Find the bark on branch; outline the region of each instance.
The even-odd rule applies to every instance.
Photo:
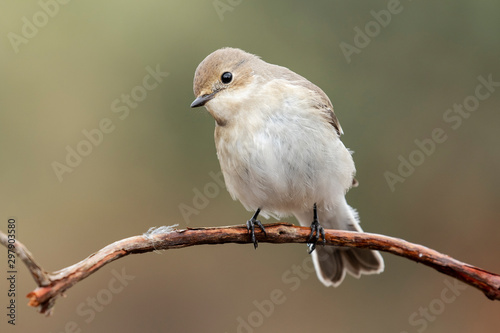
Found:
[[[38,307],[40,313],[50,314],[56,299],[72,286],[92,274],[105,265],[113,261],[130,254],[146,253],[158,250],[167,250],[197,245],[233,243],[244,244],[252,242],[245,226],[228,226],[226,227],[192,228],[177,230],[173,227],[164,227],[153,229],[142,235],[128,238],[112,243],[81,261],[73,265],[58,271],[48,273],[35,263],[33,258],[25,246],[16,240],[15,245],[15,250],[20,259],[24,262],[30,271],[38,287],[26,296],[30,299],[29,306]],[[326,238],[326,246],[339,246],[367,248],[391,253],[431,267],[438,271],[455,278],[480,290],[491,300],[500,300],[500,276],[477,267],[461,262],[446,255],[421,245],[411,243],[401,239],[375,234],[335,230],[325,230]],[[260,230],[256,230],[256,236],[259,242],[266,243],[306,243],[310,233],[310,228],[300,227],[285,223],[266,224],[267,238]],[[0,242],[7,247],[7,236],[0,231]]]

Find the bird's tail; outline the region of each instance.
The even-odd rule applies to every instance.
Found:
[[[364,275],[381,273],[384,269],[384,263],[379,251],[357,248],[327,246],[323,246],[319,243],[312,254],[315,267],[319,279],[325,286],[338,286],[344,279],[346,272],[357,278]],[[332,229],[356,231],[361,232],[357,212],[343,199],[341,204],[333,210],[328,210],[318,209],[318,216],[320,224],[326,229]],[[303,226],[310,226],[313,218],[312,210],[308,213],[302,212],[295,215],[299,221]]]

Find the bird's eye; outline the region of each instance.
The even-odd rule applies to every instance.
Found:
[[[222,83],[227,84],[231,82],[233,77],[232,73],[228,72],[224,72],[221,76],[221,79]]]

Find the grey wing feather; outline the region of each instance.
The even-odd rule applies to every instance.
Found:
[[[305,80],[301,82],[303,86],[314,92],[317,96],[317,103],[316,108],[322,112],[322,116],[334,127],[339,136],[344,133],[337,117],[334,112],[333,106],[330,100],[326,94],[318,87],[309,81]]]

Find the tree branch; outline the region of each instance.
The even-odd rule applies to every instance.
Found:
[[[233,243],[243,244],[251,243],[246,226],[226,226],[227,227],[192,228],[177,230],[173,227],[152,228],[145,234],[120,240],[109,245],[76,264],[52,273],[48,273],[35,263],[33,258],[25,246],[16,240],[15,245],[15,251],[27,266],[33,276],[38,287],[27,295],[30,300],[28,305],[37,307],[41,313],[50,314],[56,299],[72,286],[92,274],[105,265],[127,255],[180,248],[197,245]],[[387,252],[404,257],[431,267],[438,271],[455,278],[480,290],[491,300],[500,300],[500,275],[495,274],[459,261],[429,248],[400,239],[382,235],[336,230],[325,230],[326,246],[340,246],[365,248]],[[256,236],[259,242],[280,244],[285,243],[306,243],[310,233],[310,228],[283,223],[266,224],[267,238],[260,230],[256,230]],[[8,246],[6,235],[0,232],[0,241],[3,245]]]

